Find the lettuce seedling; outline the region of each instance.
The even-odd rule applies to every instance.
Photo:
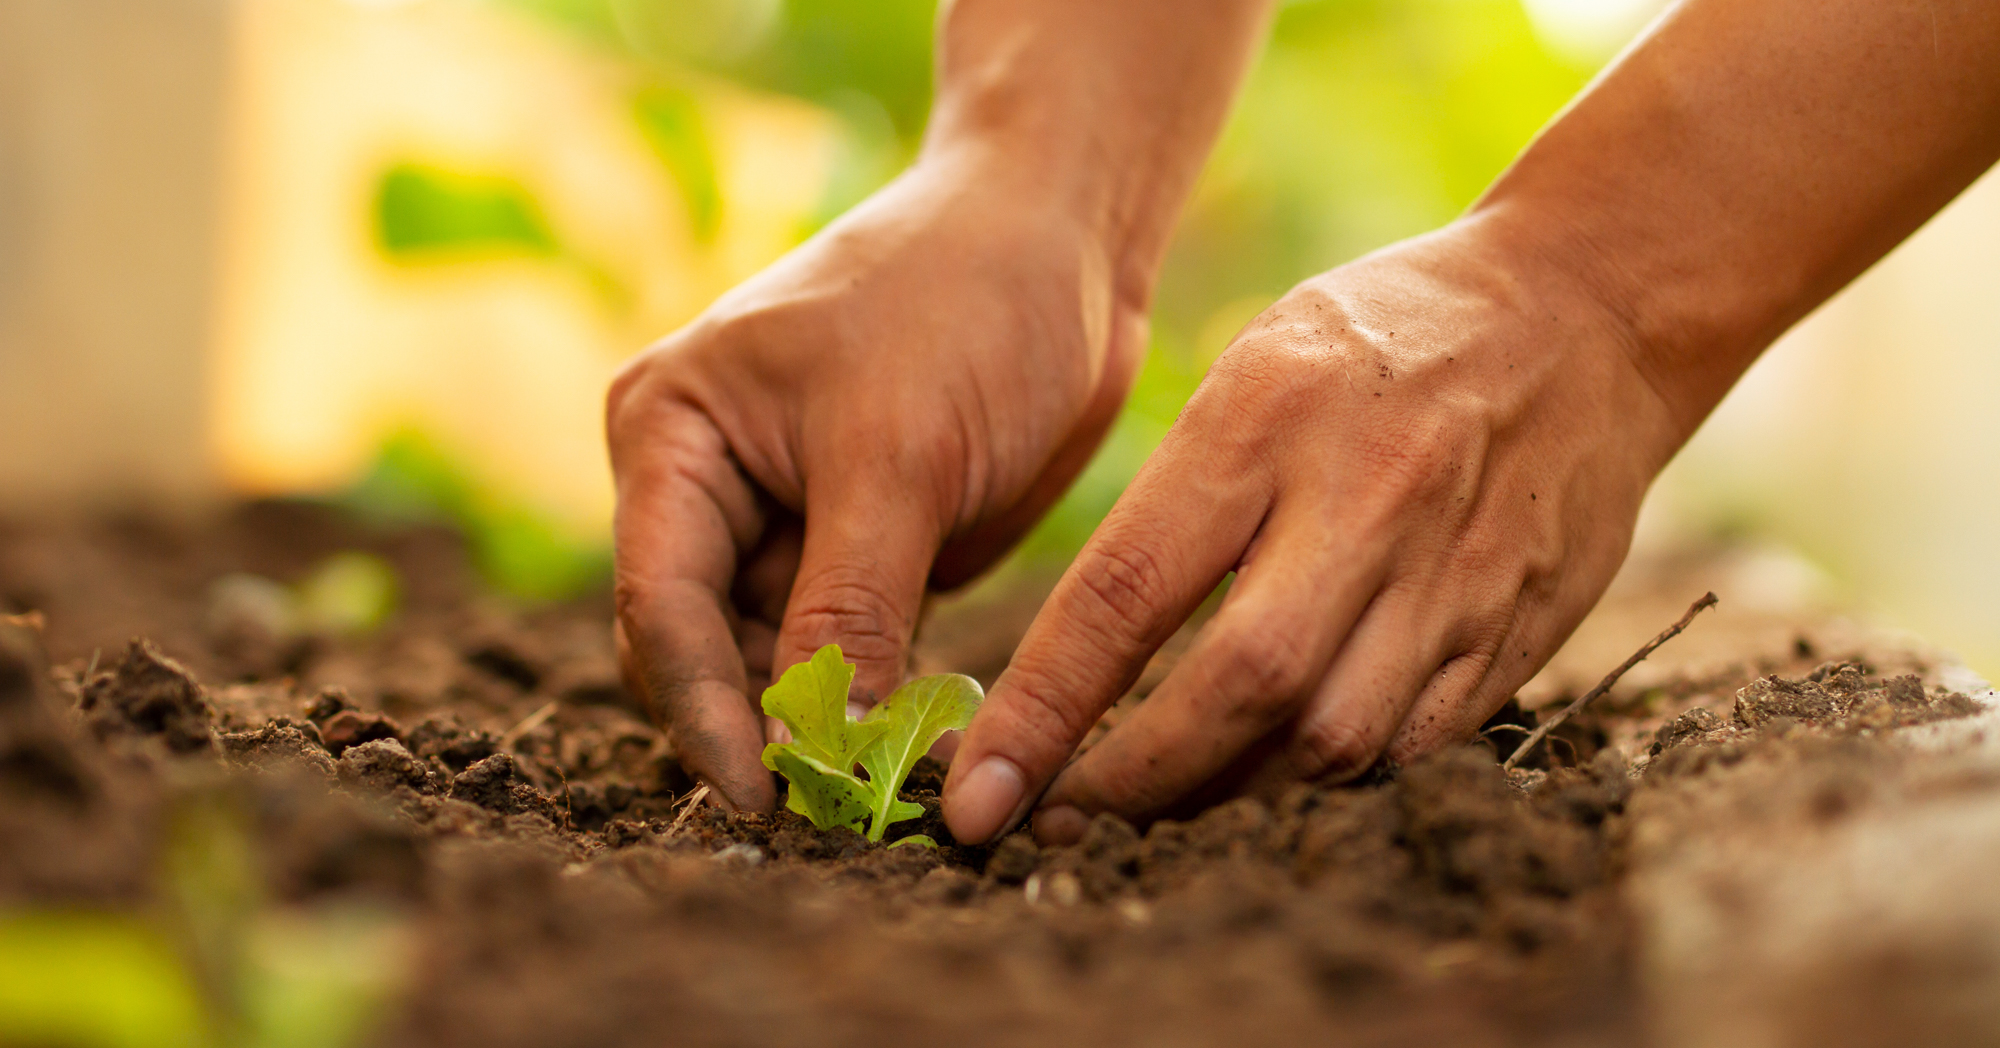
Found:
[[[789,781],[787,809],[806,816],[821,830],[842,825],[860,832],[866,819],[868,840],[880,841],[889,825],[923,815],[922,806],[899,799],[898,791],[919,760],[946,731],[967,728],[984,695],[978,682],[957,673],[927,676],[904,684],[858,722],[847,714],[847,699],[855,671],[837,645],[827,645],[806,662],[791,667],[762,695],[762,711],[786,724],[794,738],[788,743],[767,745],[762,762]],[[928,837],[918,835],[896,842],[935,845]],[[854,772],[858,763],[866,778]]]

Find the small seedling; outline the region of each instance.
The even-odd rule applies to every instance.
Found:
[[[855,672],[837,645],[827,645],[806,662],[791,667],[762,695],[762,711],[787,725],[794,741],[766,746],[762,762],[789,782],[787,806],[824,830],[841,825],[860,832],[865,819],[867,839],[879,842],[890,825],[923,815],[922,806],[899,799],[898,792],[917,762],[946,731],[966,729],[984,697],[979,683],[961,674],[928,675],[903,685],[859,721],[847,714],[848,694]],[[895,843],[936,846],[930,838],[917,834]],[[866,777],[854,774],[858,763]]]

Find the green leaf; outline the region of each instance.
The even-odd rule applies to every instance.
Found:
[[[406,162],[392,167],[381,175],[374,201],[375,234],[379,245],[392,258],[406,259],[442,252],[511,252],[546,256],[559,254],[559,247],[533,195],[521,183],[503,176],[465,174]]]
[[[859,756],[875,795],[869,839],[879,841],[888,825],[923,814],[920,806],[898,800],[898,791],[917,762],[946,731],[967,728],[984,697],[979,682],[957,673],[926,676],[902,685],[868,715],[863,725],[882,725],[881,734]]]
[[[875,793],[870,786],[852,775],[835,769],[814,758],[800,754],[792,744],[773,744],[766,747],[763,755],[765,763],[785,776],[789,783],[787,808],[806,816],[821,830],[843,825],[859,831],[859,824],[870,812]]]
[[[56,1044],[88,1048],[199,1048],[219,1041],[192,975],[181,962],[169,937],[131,917],[79,912],[14,912],[0,917],[0,1045]]]
[[[634,115],[642,134],[680,189],[695,241],[704,245],[713,242],[719,229],[724,204],[710,138],[696,98],[689,92],[659,86],[642,91],[634,102]]]
[[[939,846],[934,839],[925,834],[915,834],[897,840],[889,845],[890,848],[909,846],[917,846],[935,849]]]
[[[792,733],[797,752],[844,773],[851,771],[863,750],[889,730],[889,725],[857,722],[847,715],[847,696],[856,670],[844,661],[839,645],[826,645],[808,661],[789,668],[764,692],[761,703],[763,712],[782,721]]]

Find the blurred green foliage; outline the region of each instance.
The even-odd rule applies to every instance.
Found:
[[[93,913],[31,912],[0,915],[0,1044],[78,1048],[197,1048],[215,1043],[216,1038],[195,983],[169,939],[155,927],[129,916]]]
[[[391,165],[380,177],[374,203],[375,232],[378,244],[392,258],[414,255],[507,252],[552,256],[560,251],[537,202],[525,187],[508,177],[471,175],[410,163]]]
[[[421,431],[405,430],[386,440],[369,474],[335,501],[386,524],[446,520],[465,535],[477,567],[489,583],[503,592],[528,600],[553,600],[577,595],[603,583],[610,575],[610,551],[602,544],[568,536],[548,519],[529,508],[509,501],[496,488],[476,482],[476,472]]]
[[[265,897],[258,863],[240,801],[224,791],[194,790],[174,801],[163,848],[156,903],[151,912],[31,911],[0,913],[0,1044],[60,1048],[341,1048],[358,1043],[380,1019],[408,971],[408,934],[394,914],[350,904],[303,909],[272,906]]]
[[[336,635],[363,635],[381,626],[396,611],[400,598],[400,580],[394,567],[379,556],[357,551],[345,551],[329,557],[298,583],[295,596],[298,622],[305,631]]]
[[[634,102],[634,114],[641,132],[679,188],[688,213],[690,227],[698,244],[712,243],[720,223],[722,204],[713,154],[697,97],[689,90],[657,84],[641,90]]]
[[[1064,559],[1080,546],[1169,426],[1213,359],[1242,324],[1299,280],[1386,244],[1437,227],[1461,212],[1595,70],[1553,54],[1538,41],[1518,0],[1292,0],[1281,8],[1268,48],[1251,75],[1170,251],[1156,299],[1151,352],[1132,399],[1096,461],[1022,548],[1026,563]],[[711,238],[731,204],[717,179],[700,86],[720,78],[754,90],[789,94],[822,106],[839,119],[843,140],[819,210],[799,233],[801,239],[887,181],[914,153],[930,103],[935,0],[487,0],[531,15],[651,71],[633,100],[633,119],[681,193],[698,239]],[[549,594],[577,581],[582,560],[524,517],[487,505],[409,443],[388,449],[364,491],[416,489],[470,529],[491,578]],[[498,181],[469,180],[409,167],[385,177],[380,210],[383,243],[427,246],[458,235],[544,250],[554,242],[530,201]]]
[[[656,65],[665,76],[688,70],[727,78],[750,88],[790,94],[839,109],[842,97],[860,93],[878,102],[906,143],[920,136],[930,103],[932,32],[936,0],[494,0],[496,4],[527,11],[591,40]],[[724,43],[707,26],[749,26]]]

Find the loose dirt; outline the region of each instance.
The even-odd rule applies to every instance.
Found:
[[[944,847],[890,849],[783,814],[737,815],[684,806],[693,785],[617,683],[602,599],[525,612],[483,602],[454,539],[438,531],[375,532],[307,506],[255,506],[198,527],[141,520],[0,530],[0,612],[40,614],[0,626],[0,908],[95,907],[147,914],[161,907],[163,858],[188,810],[224,810],[242,826],[268,906],[363,902],[397,915],[416,945],[402,989],[369,1036],[383,1045],[1200,1044],[1635,1044],[1647,1042],[1646,955],[1632,893],[1634,854],[1686,839],[1691,784],[1748,767],[1790,766],[1806,819],[1822,825],[1865,805],[1892,730],[1977,713],[1977,703],[1871,657],[1829,661],[1807,641],[1721,674],[1612,698],[1564,726],[1523,769],[1503,773],[1497,760],[1535,714],[1504,710],[1486,741],[1344,788],[1295,787],[1278,798],[1232,800],[1191,819],[1137,828],[1105,815],[1076,847],[1041,849],[1020,835],[991,848],[956,846],[935,814],[942,768],[921,765],[905,793],[930,813],[897,831],[931,833]],[[368,549],[395,564],[405,583],[404,610],[388,628],[364,638],[284,637],[217,610],[215,579],[244,571],[286,582],[345,549]],[[1635,833],[1635,812],[1658,810],[1679,835]],[[952,650],[932,644],[923,659],[950,663]]]

